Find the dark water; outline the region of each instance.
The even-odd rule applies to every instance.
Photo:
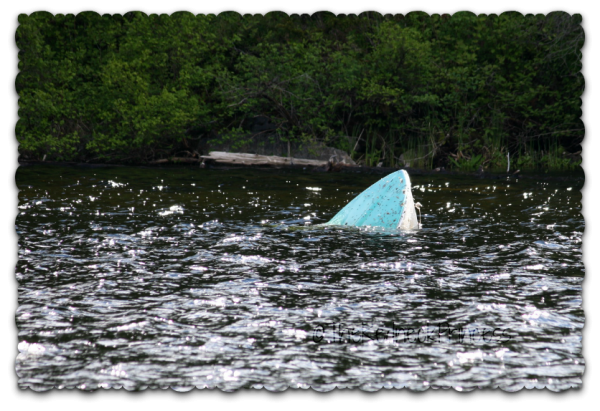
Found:
[[[16,223],[19,240],[17,323],[20,343],[16,366],[20,386],[41,390],[57,387],[142,389],[168,386],[180,390],[209,387],[232,390],[244,387],[332,389],[336,387],[359,387],[365,390],[396,387],[424,390],[430,387],[454,387],[460,391],[489,386],[510,390],[545,386],[555,391],[581,386],[584,361],[582,354],[582,286],[584,275],[581,249],[584,222],[580,212],[582,179],[541,179],[497,180],[441,175],[412,177],[414,199],[423,204],[422,230],[402,233],[382,233],[314,226],[331,218],[343,205],[382,176],[289,171],[114,168],[98,169],[33,166],[18,169],[19,213]]]

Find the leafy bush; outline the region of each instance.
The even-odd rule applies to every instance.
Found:
[[[234,12],[197,16],[183,12],[170,15],[146,15],[138,12],[109,16],[88,12],[75,15],[54,15],[42,12],[20,16],[16,36],[20,61],[16,86],[19,97],[19,120],[16,130],[22,156],[32,159],[123,162],[143,162],[198,148],[192,142],[204,137],[231,142],[232,147],[241,147],[254,138],[247,125],[260,115],[275,124],[278,141],[321,142],[348,150],[354,158],[371,166],[381,163],[392,167],[409,161],[412,166],[429,167],[444,165],[465,169],[506,167],[508,152],[517,166],[567,169],[575,164],[561,153],[577,153],[584,135],[580,98],[584,84],[581,70],[581,50],[584,40],[580,16],[563,13],[524,16],[514,12],[488,16],[462,12],[452,16],[415,13],[394,16],[372,13],[344,16],[322,13],[288,16],[282,13],[242,17]]]

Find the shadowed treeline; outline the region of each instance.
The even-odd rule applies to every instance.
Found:
[[[38,160],[142,163],[172,156],[197,156],[212,144],[228,144],[235,150],[256,139],[286,141],[298,144],[321,142],[348,151],[355,160],[367,165],[434,167],[506,169],[509,152],[512,168],[570,169],[579,165],[584,128],[580,116],[584,81],[580,71],[584,36],[580,16],[557,12],[546,15],[523,15],[515,12],[486,16],[463,12],[452,15],[428,15],[420,12],[391,16],[371,12],[346,16],[324,12],[302,16],[275,12],[262,16],[241,15],[234,12],[198,16],[185,12],[157,16],[136,12],[102,16],[92,12],[64,16],[41,12],[20,16],[16,39],[20,52],[19,74],[16,81],[20,110],[16,133],[23,159]],[[267,121],[271,128],[257,127]]]

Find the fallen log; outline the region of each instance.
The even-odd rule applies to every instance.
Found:
[[[234,153],[214,151],[211,151],[208,156],[201,156],[202,159],[206,161],[214,161],[218,163],[231,164],[260,166],[264,165],[277,166],[303,166],[322,167],[327,165],[328,161],[318,160],[301,159],[291,157],[269,156],[244,153]]]

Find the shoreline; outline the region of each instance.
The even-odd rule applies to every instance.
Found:
[[[334,164],[328,169],[321,167],[302,165],[272,165],[226,164],[213,162],[203,163],[199,161],[191,162],[164,162],[158,163],[152,162],[139,164],[101,163],[64,162],[50,161],[38,161],[18,160],[19,167],[46,166],[83,168],[108,168],[119,167],[150,168],[154,169],[159,168],[196,168],[200,170],[217,170],[250,169],[267,171],[288,170],[295,170],[316,173],[336,173],[387,174],[400,170],[405,170],[412,176],[443,175],[464,176],[492,180],[506,179],[512,181],[522,178],[529,179],[574,181],[585,181],[585,172],[583,167],[570,171],[517,170],[508,173],[504,172],[484,171],[483,172],[450,170],[439,168],[429,170],[409,167],[372,167],[360,165],[352,165]]]

